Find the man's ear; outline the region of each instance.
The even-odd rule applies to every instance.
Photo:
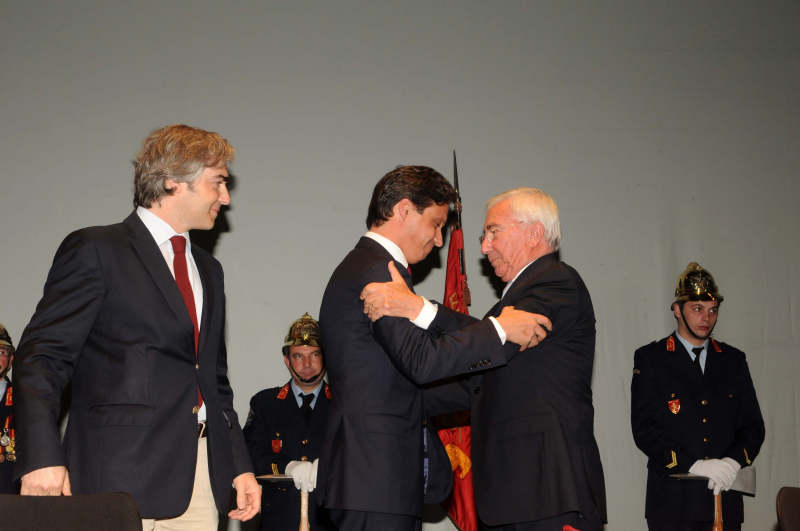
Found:
[[[171,179],[167,178],[164,181],[164,189],[170,191],[170,190],[175,191],[172,193],[181,193],[182,188],[179,184],[186,184],[184,183],[177,183]]]
[[[681,306],[679,303],[675,303],[673,310],[674,316],[677,320],[681,318]]]
[[[416,210],[416,208],[411,200],[407,198],[403,198],[402,200],[398,202],[395,206],[395,215],[399,216],[399,218],[403,220],[407,219],[410,214],[410,210]]]
[[[291,373],[291,368],[289,357],[288,355],[284,355],[283,357],[287,368],[288,369],[290,370],[290,373],[293,377],[293,373]]]
[[[544,237],[545,230],[543,224],[539,222],[534,223],[530,224],[530,228],[529,237],[526,243],[529,247],[533,248],[537,247]]]

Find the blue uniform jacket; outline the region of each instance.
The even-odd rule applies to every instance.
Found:
[[[288,463],[293,460],[306,460],[310,462],[318,458],[324,437],[330,405],[330,387],[324,383],[314,406],[310,421],[306,424],[296,400],[292,395],[291,387],[288,382],[284,387],[267,389],[260,392],[251,399],[251,410],[244,432],[246,442],[256,475],[283,474]],[[292,482],[278,482],[260,481],[263,487],[261,521],[260,530],[265,531],[297,531],[300,521],[300,494]],[[313,492],[309,504],[309,526],[316,530],[335,530],[324,510],[313,503]]]
[[[758,454],[765,437],[765,427],[744,353],[729,345],[713,340],[709,341],[704,376],[700,376],[683,344],[673,335],[636,350],[634,361],[631,412],[632,430],[636,445],[649,457],[645,517],[657,519],[699,521],[714,521],[713,491],[709,490],[705,481],[678,480],[668,476],[678,473],[686,473],[697,460],[730,457],[743,467],[750,466]],[[730,490],[722,493],[723,521],[743,522],[743,502],[741,493]]]

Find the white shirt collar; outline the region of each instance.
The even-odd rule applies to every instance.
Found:
[[[381,235],[371,231],[369,231],[364,235],[367,237],[374,240],[387,250],[396,261],[400,263],[406,268],[408,268],[408,263],[404,254],[398,245],[389,239]]]
[[[508,282],[503,291],[501,296],[501,300],[503,298],[514,282],[522,273],[528,267],[536,261],[536,259],[535,259],[529,263],[520,270],[511,281]]]
[[[138,206],[136,212],[151,234],[159,247],[169,240],[172,237],[178,234],[168,223],[149,210]],[[190,243],[189,233],[185,232],[180,234],[186,238]],[[191,247],[187,245],[187,251]]]
[[[291,381],[290,386],[292,390],[294,396],[296,397],[300,394],[307,395],[311,394],[315,394],[315,398],[319,396],[319,390],[323,384],[325,380],[321,380],[318,386],[313,390],[308,392],[304,391],[297,386],[293,378]]]
[[[698,347],[692,344],[681,335],[677,329],[675,335],[681,342],[685,348],[688,353],[694,358],[694,354],[692,349]],[[708,343],[708,339],[701,345],[704,351],[707,347]],[[701,353],[702,356],[702,350]]]

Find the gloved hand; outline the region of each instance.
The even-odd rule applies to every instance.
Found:
[[[725,488],[722,489],[727,492],[732,486],[735,480],[736,476],[740,470],[741,466],[738,462],[731,458],[726,457],[721,460],[729,464],[733,467],[734,473],[734,480]]]
[[[709,478],[708,488],[714,490],[714,495],[718,494],[721,490],[728,490],[733,483],[735,479],[737,471],[728,462],[718,459],[710,459],[708,460],[698,460],[689,470],[690,473],[707,477]]]
[[[312,492],[316,485],[316,466],[310,462],[306,461],[292,461],[285,467],[285,473],[293,478],[296,488],[305,492]],[[311,478],[313,472],[313,480]]]

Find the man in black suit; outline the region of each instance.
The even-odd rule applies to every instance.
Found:
[[[146,529],[217,529],[218,513],[227,511],[232,483],[237,493],[237,509],[229,513],[230,518],[248,520],[258,512],[261,492],[254,477],[245,442],[233,406],[233,394],[228,381],[224,336],[225,304],[222,267],[210,254],[189,243],[189,229],[212,229],[221,206],[229,203],[227,167],[236,151],[217,134],[179,124],[155,129],[145,140],[134,162],[134,212],[119,224],[81,229],[67,236],[56,253],[38,308],[24,332],[14,364],[17,435],[16,477],[22,477],[22,495],[63,495],[124,491],[136,497]],[[57,425],[62,391],[72,381],[72,404],[63,446]]]
[[[645,515],[650,531],[711,531],[715,515],[715,495],[721,492],[722,515],[725,531],[739,531],[744,518],[742,493],[729,490],[741,468],[752,465],[765,438],[765,427],[744,352],[711,337],[723,299],[711,274],[693,261],[679,277],[672,309],[678,324],[677,330],[668,337],[640,348],[635,352],[632,382],[631,423],[636,445],[649,457]],[[711,478],[708,482],[677,480],[669,475],[688,472]]]
[[[249,416],[243,431],[256,475],[288,474],[293,476],[297,488],[308,492],[313,490],[309,478],[313,462],[318,458],[325,432],[331,399],[331,389],[323,380],[325,369],[318,322],[307,313],[291,325],[283,349],[284,360],[292,379],[284,386],[261,391],[251,399]],[[301,505],[297,490],[283,483],[265,481],[263,490],[260,530],[265,531],[295,531],[299,528]],[[324,509],[318,508],[316,503],[308,503],[309,527],[314,530],[335,530]]]
[[[449,492],[452,477],[442,443],[425,422],[422,385],[445,377],[506,364],[509,356],[503,349],[517,343],[526,346],[535,344],[546,334],[536,323],[543,318],[510,309],[501,315],[463,327],[458,313],[420,298],[411,299],[409,309],[416,326],[405,319],[389,318],[372,324],[359,297],[366,284],[397,278],[410,288],[411,280],[407,267],[424,259],[435,246],[442,246],[442,228],[448,218],[449,204],[456,199],[455,189],[437,171],[421,166],[401,166],[388,173],[375,186],[366,222],[369,230],[333,273],[322,300],[320,323],[333,397],[326,438],[319,461],[318,501],[328,509],[331,518],[340,530],[419,530],[423,499],[429,503],[441,501]],[[425,453],[430,461],[431,475],[427,474]],[[515,354],[520,348],[507,348]]]
[[[493,368],[455,383],[432,387],[424,393],[428,416],[472,408],[473,482],[478,515],[488,530],[529,531],[598,530],[607,519],[603,470],[593,431],[593,412],[591,382],[595,343],[595,320],[590,296],[578,272],[555,257],[562,238],[556,203],[545,193],[531,188],[517,188],[492,198],[488,203],[481,248],[497,274],[507,284],[500,300],[486,316],[496,316],[509,306],[547,316],[552,322],[552,330],[530,355],[515,356],[505,367]],[[365,304],[379,308],[371,317],[379,319],[382,315],[409,316],[403,309],[415,297],[396,282],[366,287]]]
[[[20,487],[19,482],[13,480],[13,464],[16,459],[15,444],[15,428],[12,414],[13,396],[13,390],[11,381],[7,374],[11,366],[15,351],[12,340],[6,328],[0,322],[0,494],[18,494]]]

